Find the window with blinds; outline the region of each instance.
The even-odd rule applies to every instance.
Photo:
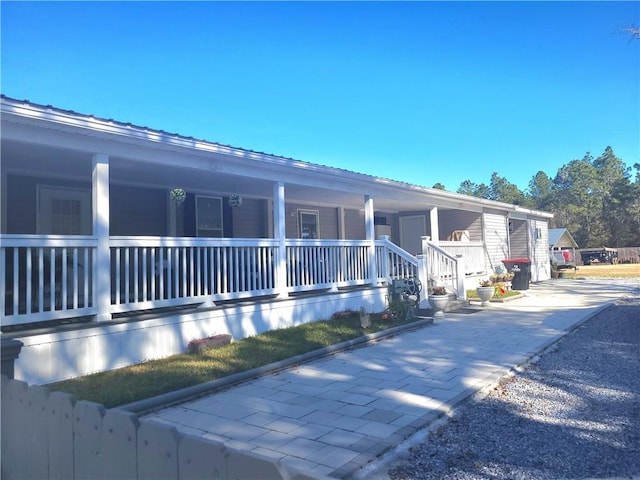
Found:
[[[81,206],[81,202],[78,200],[59,198],[54,198],[51,205],[52,225],[52,233],[63,235],[78,235],[82,233]]]

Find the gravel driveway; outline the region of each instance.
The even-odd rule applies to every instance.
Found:
[[[465,405],[455,417],[390,466],[387,474],[390,479],[536,479],[640,478],[640,293],[620,300],[588,321],[563,339],[537,363],[494,390],[482,400]]]

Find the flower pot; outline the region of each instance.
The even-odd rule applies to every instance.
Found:
[[[433,318],[444,318],[444,311],[446,307],[449,302],[449,298],[448,295],[428,295],[428,301],[431,307],[434,311]]]
[[[495,288],[492,286],[485,287],[476,287],[476,291],[482,303],[480,304],[483,306],[489,305],[489,301],[493,296],[495,292]]]

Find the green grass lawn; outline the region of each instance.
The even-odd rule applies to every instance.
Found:
[[[50,384],[49,389],[71,393],[78,399],[90,400],[110,408],[228,376],[324,347],[362,336],[364,332],[361,326],[358,312],[352,312],[343,318],[313,322],[293,327],[271,331],[252,337],[239,340],[222,347],[210,349],[198,354],[181,354],[158,360],[147,361],[136,365]],[[371,325],[365,333],[372,333],[400,325],[405,322],[384,320],[380,314],[371,314]]]

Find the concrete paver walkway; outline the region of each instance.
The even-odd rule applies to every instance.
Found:
[[[515,367],[524,363],[608,303],[638,288],[637,281],[578,281],[561,279],[534,285],[520,298],[507,303],[495,304],[474,314],[450,314],[432,325],[381,340],[372,345],[335,354],[276,374],[268,375],[236,387],[147,415],[144,419],[171,424],[183,432],[221,441],[230,446],[264,455],[313,474],[342,478],[353,475],[381,455],[389,451],[442,416],[449,414],[455,405],[485,387],[492,385]]]

